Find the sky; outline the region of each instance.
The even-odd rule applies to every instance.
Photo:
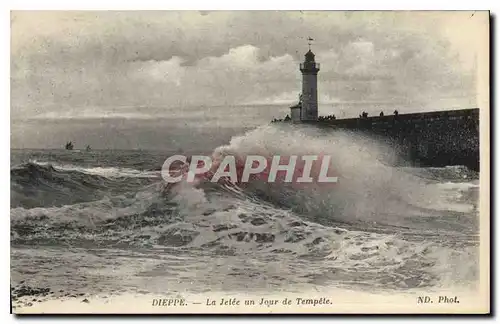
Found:
[[[279,105],[279,114],[286,112],[286,106],[297,100],[301,84],[301,77],[298,66],[308,48],[306,38],[314,38],[312,48],[321,67],[318,77],[320,115],[342,110],[342,116],[357,116],[360,112],[348,107],[364,105],[371,107],[398,105],[400,111],[469,108],[476,106],[476,71],[481,35],[487,22],[487,14],[478,12],[383,12],[219,11],[46,11],[42,12],[12,11],[11,16],[11,145],[19,147],[42,146],[47,126],[36,132],[26,130],[37,123],[52,123],[74,125],[75,120],[98,120],[101,126],[103,119],[152,120],[160,118],[198,128],[203,123],[239,124],[243,106],[245,119],[252,115],[247,107]],[[266,117],[273,115],[256,108],[256,113]]]

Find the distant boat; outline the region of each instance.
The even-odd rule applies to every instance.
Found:
[[[73,150],[74,145],[73,144],[71,141],[69,142],[67,142],[65,146],[65,149],[68,150]]]
[[[90,145],[87,145],[86,150],[87,152],[91,151],[91,149]]]

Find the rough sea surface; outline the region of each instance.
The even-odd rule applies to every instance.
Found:
[[[230,142],[214,143],[210,151],[243,157],[250,154],[273,155],[327,154],[332,156],[331,164],[339,176],[339,183],[327,188],[313,185],[297,188],[281,183],[253,183],[232,187],[211,183],[166,185],[159,174],[164,160],[178,151],[102,150],[91,151],[39,150],[11,150],[11,289],[15,307],[27,307],[45,299],[103,297],[125,293],[141,294],[224,291],[245,292],[296,292],[313,287],[335,287],[357,291],[401,291],[430,288],[474,288],[478,283],[478,212],[479,174],[459,165],[440,168],[394,167],[391,163],[394,157],[390,147],[359,135],[341,132],[324,132],[310,128],[273,126],[264,126],[232,138]]]

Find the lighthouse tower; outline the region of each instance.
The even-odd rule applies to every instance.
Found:
[[[301,108],[300,117],[301,121],[316,121],[318,118],[318,110],[317,87],[317,74],[320,69],[320,64],[315,62],[315,55],[310,49],[305,55],[305,59],[303,63],[300,63],[300,70],[302,73],[303,78],[302,81],[302,93]]]

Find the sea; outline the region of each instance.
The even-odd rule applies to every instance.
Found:
[[[475,289],[479,282],[479,173],[459,165],[436,168],[394,164],[396,154],[389,144],[358,134],[341,131],[326,131],[299,125],[284,125],[276,123],[238,130],[224,137],[215,128],[212,135],[184,132],[176,145],[162,149],[98,149],[89,151],[56,149],[11,149],[11,197],[11,288],[15,307],[27,307],[46,300],[69,298],[109,297],[124,294],[183,294],[285,292],[298,292],[317,287],[327,287],[344,290],[395,293],[417,289]],[[254,183],[233,187],[208,182],[167,185],[161,176],[161,167],[168,156],[185,153],[196,154],[230,154],[242,157],[253,154],[272,156],[283,155],[328,154],[339,178],[335,185],[324,187],[313,184],[299,188],[282,183]]]

